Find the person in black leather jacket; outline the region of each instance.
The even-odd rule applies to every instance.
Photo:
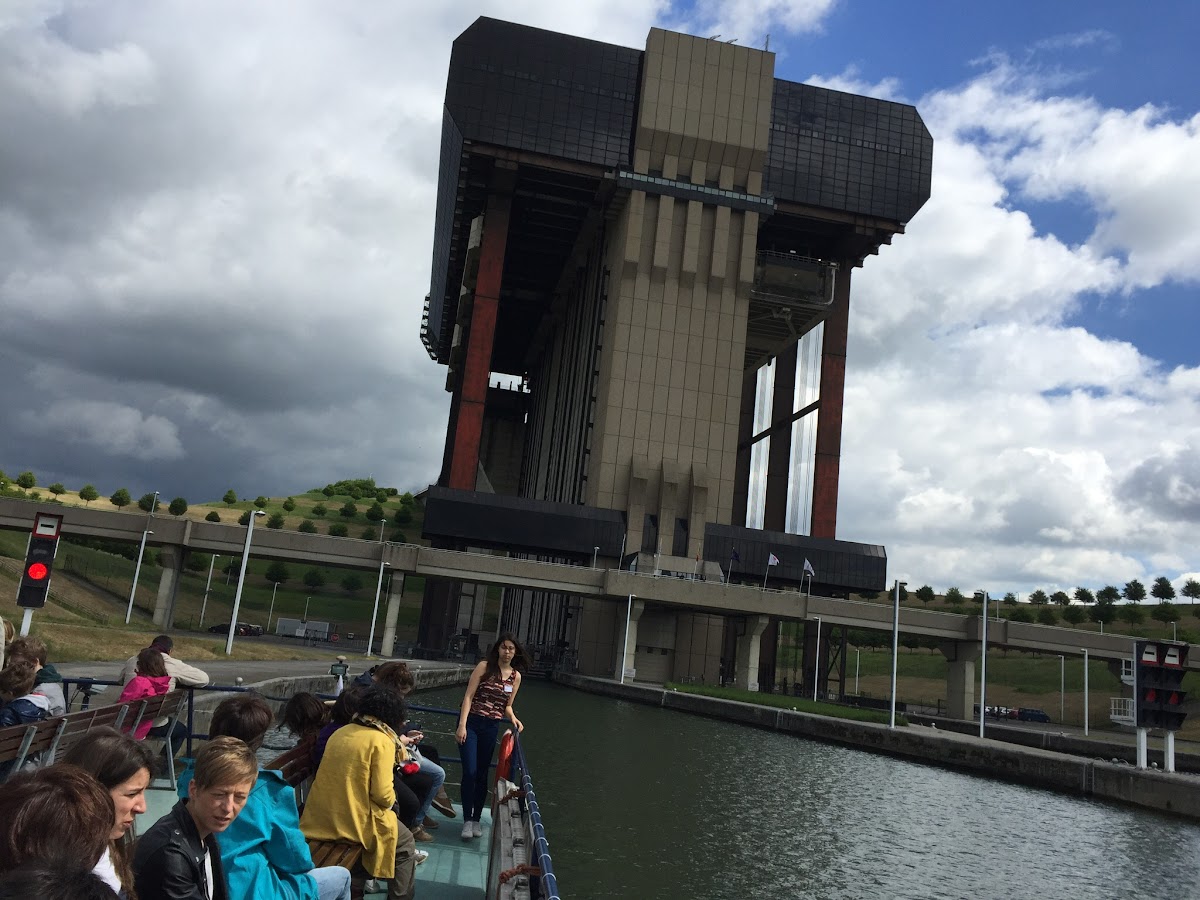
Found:
[[[219,737],[210,741],[197,753],[194,776],[189,787],[189,799],[178,803],[146,832],[137,843],[134,857],[135,887],[139,900],[230,900],[216,835],[227,828],[244,806],[257,777],[258,765],[255,755],[245,743],[233,737]]]

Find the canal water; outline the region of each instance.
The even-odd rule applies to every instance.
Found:
[[[672,711],[592,695],[530,679],[523,686],[516,708],[526,727],[523,738],[564,900],[622,898],[710,900],[774,898],[1178,898],[1200,896],[1200,827],[1185,820],[1028,788]],[[419,694],[415,703],[457,707],[460,688]],[[436,727],[430,716],[419,717],[428,733]]]

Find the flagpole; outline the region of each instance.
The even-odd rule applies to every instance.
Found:
[[[764,577],[763,581],[762,588],[765,592],[765,588],[770,567],[770,562],[768,557],[768,561],[764,573]]]

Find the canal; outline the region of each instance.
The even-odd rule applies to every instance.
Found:
[[[1200,881],[1200,828],[1188,821],[980,778],[867,753],[580,692],[530,679],[523,687],[516,708],[526,726],[524,739],[564,900],[615,898],[689,898],[693,900],[768,898],[1166,898],[1190,897]],[[419,694],[417,704],[458,706],[462,688]]]

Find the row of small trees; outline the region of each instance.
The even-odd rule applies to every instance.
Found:
[[[120,488],[107,498],[110,503],[120,509],[135,503],[128,489]],[[136,500],[138,507],[147,512],[158,511],[163,505],[153,493],[148,493]],[[32,471],[21,472],[13,482],[24,491],[30,491],[37,487],[37,479]],[[89,483],[84,485],[78,492],[80,498],[89,506],[92,501],[99,499],[100,494],[94,485]],[[174,516],[183,515],[189,507],[185,498],[177,497],[170,502],[167,508],[169,513]],[[61,483],[55,482],[45,488],[57,498],[69,490]],[[3,472],[0,472],[0,488],[6,488],[10,482]]]

